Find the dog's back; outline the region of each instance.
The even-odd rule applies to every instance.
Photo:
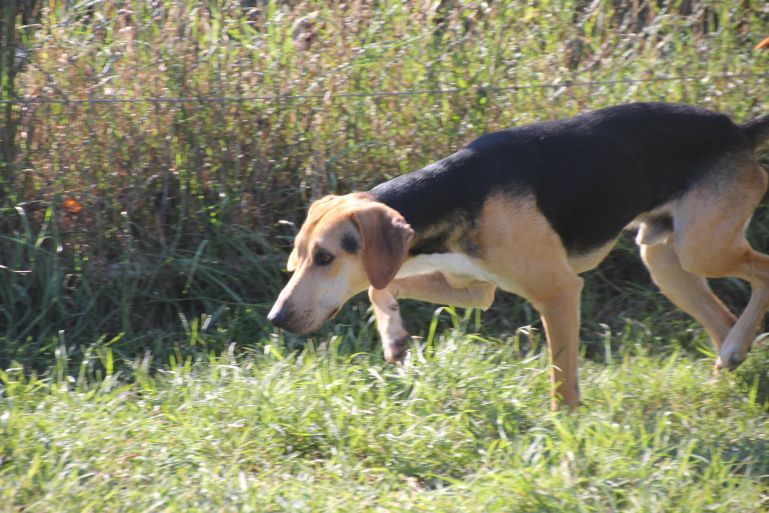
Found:
[[[585,253],[615,238],[624,227],[642,213],[651,211],[682,194],[712,168],[714,162],[752,154],[753,142],[748,138],[760,136],[758,128],[747,132],[724,115],[691,106],[654,103],[638,103],[602,109],[565,120],[542,122],[484,135],[456,153],[421,170],[401,176],[378,186],[371,191],[377,199],[399,211],[412,226],[420,229],[451,217],[455,226],[475,217],[487,198],[496,193],[512,195],[534,195],[539,208],[559,235],[569,253]]]

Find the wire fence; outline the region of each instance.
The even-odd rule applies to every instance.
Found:
[[[536,82],[536,78],[499,84],[370,91],[293,94],[217,95],[200,91],[200,95],[116,97],[73,98],[75,92],[87,87],[40,95],[0,100],[15,129],[6,150],[4,174],[0,171],[0,190],[16,202],[57,198],[63,193],[92,202],[92,209],[114,224],[121,223],[120,211],[133,212],[133,219],[145,215],[145,225],[155,222],[147,197],[158,204],[156,217],[169,220],[177,207],[193,218],[201,212],[215,212],[216,218],[228,220],[231,211],[267,227],[305,205],[312,198],[331,192],[363,189],[386,178],[415,169],[464,145],[482,133],[545,119],[555,119],[607,105],[637,101],[675,101],[693,103],[725,112],[742,121],[767,112],[769,69],[739,72],[677,74],[611,78],[574,75],[546,82]]]
[[[329,92],[321,94],[291,94],[240,96],[159,97],[119,98],[54,98],[41,96],[0,100],[0,104],[14,105],[53,104],[62,105],[160,103],[170,104],[193,103],[242,103],[271,101],[280,102],[299,100],[315,100],[351,98],[368,98],[431,95],[446,95],[464,93],[477,93],[496,94],[521,91],[579,87],[596,87],[671,82],[688,82],[761,78],[769,78],[769,68],[762,72],[708,74],[689,76],[685,75],[589,81],[568,79],[547,83],[532,83],[497,86],[486,85],[433,89],[420,89],[393,91],[349,92],[337,93]]]
[[[559,80],[455,87],[308,94],[164,96],[82,98],[34,96],[2,100],[17,122],[13,150],[4,178],[0,175],[0,205],[13,215],[0,216],[0,233],[24,232],[19,226],[31,219],[43,227],[49,214],[65,248],[86,248],[110,262],[118,255],[128,255],[137,248],[168,248],[193,255],[217,234],[220,226],[246,227],[261,239],[248,244],[273,255],[289,247],[295,232],[284,221],[301,222],[308,202],[325,194],[361,190],[450,154],[479,134],[542,119],[553,119],[611,104],[638,100],[687,102],[725,111],[741,122],[768,111],[769,69],[729,73],[700,73],[590,80],[588,76],[564,76]],[[6,276],[26,267],[20,264],[0,271]],[[121,267],[99,276],[121,276]],[[266,251],[260,240],[275,247]]]

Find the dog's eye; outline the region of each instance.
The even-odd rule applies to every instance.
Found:
[[[333,255],[327,252],[321,251],[316,254],[314,259],[315,263],[320,266],[324,266],[328,265],[333,261],[334,257]]]

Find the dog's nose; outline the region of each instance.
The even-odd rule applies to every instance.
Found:
[[[277,327],[283,328],[286,324],[289,316],[289,312],[287,308],[281,308],[276,304],[271,310],[268,315],[267,318],[270,323]]]

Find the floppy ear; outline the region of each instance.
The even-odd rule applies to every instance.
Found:
[[[370,283],[376,289],[384,289],[393,279],[408,255],[409,244],[414,235],[414,231],[398,212],[382,204],[376,204],[353,213],[353,220],[357,225],[363,241],[362,256],[363,264]]]

